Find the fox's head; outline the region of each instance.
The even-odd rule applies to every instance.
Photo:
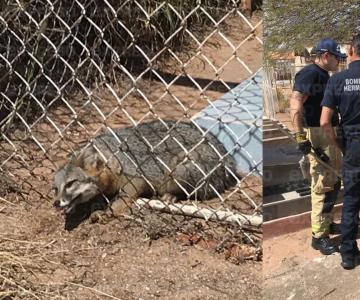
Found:
[[[56,172],[54,179],[55,199],[54,206],[59,209],[65,214],[69,214],[75,207],[78,204],[87,202],[101,195],[108,197],[115,195],[120,190],[116,184],[116,178],[121,174],[122,170],[119,160],[112,154],[107,157],[101,154],[91,145],[86,147],[80,152],[74,155],[70,161]]]
[[[73,166],[69,164],[66,165],[55,173],[54,183],[55,195],[55,199],[54,206],[59,209],[60,209],[63,214],[67,214],[71,213],[75,206],[78,204],[90,201],[92,199],[100,194],[100,191],[94,177],[87,175],[83,169],[77,166]]]

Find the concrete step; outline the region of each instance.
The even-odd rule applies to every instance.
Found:
[[[311,195],[301,196],[297,192],[293,191],[293,192],[286,193],[278,195],[273,195],[264,197],[263,211],[264,221],[268,221],[309,212],[311,211]],[[343,195],[343,190],[340,190],[336,203],[342,203]]]
[[[280,165],[276,165],[268,166],[264,165],[263,170],[263,184],[264,188],[269,188],[269,187],[290,182],[299,181],[303,180],[303,176],[300,167],[299,163],[291,163],[293,164]]]
[[[271,147],[279,145],[290,144],[294,143],[293,140],[286,136],[280,136],[282,137],[264,138],[263,139],[263,147],[266,152],[266,147]]]
[[[263,138],[266,139],[280,137],[287,137],[289,136],[285,133],[288,132],[286,129],[279,130],[279,128],[273,128],[267,129],[269,128],[264,128],[263,131]]]
[[[264,119],[263,118],[263,122],[264,126],[266,124],[276,124],[280,122],[276,120]]]
[[[263,130],[271,129],[275,129],[279,128],[279,125],[282,129],[282,124],[278,123],[271,123],[267,124],[263,124]]]

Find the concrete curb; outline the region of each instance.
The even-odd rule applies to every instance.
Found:
[[[282,218],[273,220],[272,221],[264,222],[263,227],[263,238],[264,240],[287,234],[301,230],[309,227],[309,235],[311,231],[311,212],[306,212],[301,214],[300,214]],[[342,204],[337,204],[334,208],[335,217],[341,216]]]

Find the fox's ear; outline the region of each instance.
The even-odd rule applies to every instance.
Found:
[[[94,170],[99,170],[103,169],[104,165],[104,161],[103,161],[98,153],[96,153],[91,157],[92,158],[88,157],[89,163],[88,161],[87,165]]]
[[[75,158],[75,165],[83,169],[83,170],[87,170],[91,171],[100,170],[104,167],[104,162],[101,157],[96,151],[91,151],[85,150],[78,154]]]
[[[114,154],[108,161],[107,165],[111,172],[116,173],[116,175],[121,175],[123,170],[119,157],[118,159]]]
[[[83,151],[78,154],[73,156],[72,160],[77,167],[84,168],[84,165],[85,155],[84,151]]]
[[[56,161],[55,168],[56,166],[55,172],[59,172],[57,171],[64,169],[68,163],[68,160],[64,159],[61,160],[57,162]]]

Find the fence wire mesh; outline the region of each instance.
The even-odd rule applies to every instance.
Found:
[[[308,54],[306,55],[302,53],[301,56],[295,52],[287,52],[289,53],[278,54],[274,54],[268,63],[267,62],[264,68],[264,84],[263,88],[264,92],[264,113],[269,118],[274,119],[276,113],[289,113],[289,101],[296,73],[300,71],[305,66],[314,62],[316,56]],[[341,60],[339,63],[338,72],[347,68],[347,64],[345,60]]]
[[[65,216],[66,229],[73,230],[85,222],[106,222],[122,220],[142,226],[151,240],[175,232],[180,239],[210,238],[217,241],[217,251],[230,253],[226,243],[248,244],[255,249],[251,258],[258,259],[261,251],[261,157],[254,155],[261,145],[260,129],[262,105],[251,101],[242,94],[257,82],[262,62],[262,20],[260,15],[244,12],[241,2],[236,0],[190,1],[117,1],[18,0],[1,2],[0,7],[0,142],[1,202],[6,224],[12,224],[16,218],[23,229],[28,218],[40,218],[39,235],[56,229],[50,220],[57,217],[56,225],[64,220],[54,214],[53,202]],[[24,287],[16,295],[20,297],[55,297],[55,291],[38,289],[39,294]],[[2,237],[15,243],[24,231],[18,229],[11,233],[3,231]],[[261,86],[257,84],[250,95],[261,99]],[[3,283],[14,284],[16,278],[5,280],[5,274],[1,274]],[[13,206],[23,209],[23,213],[11,214]],[[26,266],[26,261],[18,261],[19,265]],[[226,95],[226,106],[221,100]]]

